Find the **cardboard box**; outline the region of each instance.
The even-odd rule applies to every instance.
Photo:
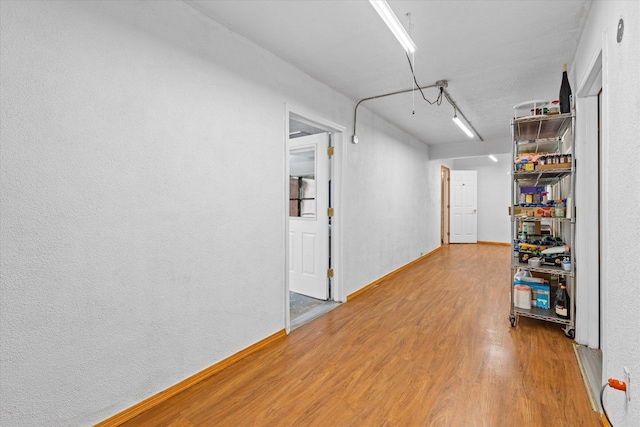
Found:
[[[508,215],[511,216],[511,212],[512,208],[514,212],[514,215],[522,215],[534,217],[534,208],[530,208],[517,206],[512,207],[508,207]]]
[[[565,169],[571,169],[572,165],[571,163],[558,163],[554,164],[536,165],[535,171],[536,170],[540,170],[544,171],[544,170]]]
[[[552,254],[554,255],[550,255],[542,257],[542,264],[545,265],[550,266],[561,267],[561,262],[563,258],[569,256],[568,254]]]
[[[550,286],[547,284],[527,284],[530,285],[532,298],[531,304],[533,308],[534,307],[549,309],[551,300]]]
[[[531,294],[535,294],[535,306],[539,308],[549,309],[550,307],[550,292],[548,291],[536,290]],[[532,298],[532,307],[534,303],[533,297]]]
[[[523,231],[527,233],[527,235],[531,236],[535,235],[536,236],[540,236],[541,234],[541,223],[538,221],[524,221],[520,223],[520,227],[519,231]]]
[[[528,265],[528,259],[534,257],[539,257],[538,253],[534,251],[530,251],[520,250],[518,254],[519,258],[518,259],[519,262]]]
[[[533,209],[534,218],[535,217],[544,217],[549,218],[547,217],[552,217],[553,209],[554,208],[548,207],[536,207],[531,209]]]
[[[545,191],[545,187],[543,186],[537,186],[533,187],[521,187],[520,189],[520,193],[523,194],[537,194],[541,193]]]

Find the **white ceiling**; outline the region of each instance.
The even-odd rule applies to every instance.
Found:
[[[563,63],[571,64],[591,0],[425,0],[419,1],[387,0],[416,43],[415,72],[420,86],[432,85],[439,80],[447,80],[449,94],[486,142],[470,141],[452,122],[453,109],[445,100],[440,107],[427,105],[416,91],[414,115],[412,93],[368,101],[363,105],[426,144],[443,149],[443,144],[464,149],[472,144],[484,144],[494,152],[510,152],[510,122],[515,104],[534,99],[557,100]],[[405,52],[367,0],[258,0],[252,1],[184,0],[204,14],[268,50],[356,102],[364,98],[400,90],[412,88],[412,78]],[[437,96],[437,89],[425,89],[425,94],[432,102]]]

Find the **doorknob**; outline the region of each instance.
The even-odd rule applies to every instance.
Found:
[[[477,213],[477,209],[475,209],[474,208],[473,213]]]

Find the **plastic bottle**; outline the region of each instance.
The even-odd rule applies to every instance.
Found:
[[[565,209],[564,202],[561,200],[556,200],[554,211],[554,217],[563,218],[565,217]]]

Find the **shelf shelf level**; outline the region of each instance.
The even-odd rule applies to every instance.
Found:
[[[570,325],[572,324],[571,320],[558,317],[552,309],[547,309],[535,307],[528,309],[514,307],[513,312],[520,316],[533,318],[547,321],[561,324]]]
[[[537,267],[533,267],[525,263],[521,263],[516,260],[512,264],[512,269],[518,268],[528,270],[534,272],[546,273],[561,276],[572,276],[572,271],[563,270],[561,267],[545,266]]]
[[[570,166],[569,168],[556,169],[542,170],[519,172],[514,172],[513,176],[515,180],[521,181],[524,180],[549,181],[555,181],[567,175],[571,174],[572,170]]]
[[[564,113],[564,114],[522,117],[513,119],[514,141],[533,141],[542,139],[553,138],[564,135],[571,124],[572,120],[572,113]]]

